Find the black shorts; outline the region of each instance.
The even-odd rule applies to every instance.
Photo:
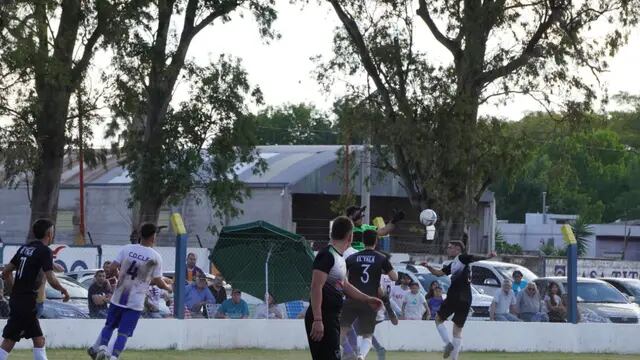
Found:
[[[454,324],[461,328],[463,327],[467,319],[467,317],[471,307],[471,301],[464,299],[457,299],[453,297],[447,297],[442,304],[440,308],[437,313],[440,319],[445,320],[449,318],[453,314],[452,320]]]
[[[18,342],[23,338],[28,339],[44,336],[37,317],[36,303],[35,299],[16,298],[12,298],[10,302],[10,312],[9,317],[3,332],[3,338],[12,340]]]
[[[359,301],[351,300],[346,300],[343,307],[340,322],[340,326],[344,328],[351,327],[355,320],[359,321],[355,332],[359,335],[366,335],[373,334],[377,323],[376,321],[377,313],[367,304]]]
[[[313,341],[310,337],[313,321],[313,312],[311,306],[308,307],[305,317],[305,326],[310,350],[313,360],[341,360],[340,339],[340,325],[339,321],[340,315],[340,309],[335,309],[332,311],[323,308],[322,311],[324,330],[324,335],[320,342]]]

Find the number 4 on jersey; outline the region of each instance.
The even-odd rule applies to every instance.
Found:
[[[136,261],[133,261],[128,269],[127,268],[126,274],[131,276],[131,280],[135,280],[135,279],[137,276],[138,268],[136,265]]]

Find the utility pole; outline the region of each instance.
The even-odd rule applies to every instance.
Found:
[[[542,206],[543,220],[543,224],[547,224],[547,213],[546,198],[547,192],[542,192]]]
[[[85,245],[85,231],[84,186],[84,177],[83,134],[83,124],[84,108],[80,93],[78,93],[77,96],[78,114],[79,136],[79,188],[80,193],[79,196],[80,207],[79,222],[79,235],[77,239],[77,245]]]
[[[371,142],[370,135],[368,135],[365,141],[363,149],[361,164],[361,206],[366,206],[366,210],[364,214],[363,223],[366,224],[370,224],[371,217],[370,216],[371,206],[370,208],[371,185],[371,157],[370,146]]]

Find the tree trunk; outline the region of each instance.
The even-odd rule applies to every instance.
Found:
[[[66,143],[65,134],[65,126],[70,95],[68,90],[50,88],[39,95],[40,111],[36,120],[37,137],[40,144],[40,151],[39,162],[34,170],[33,179],[31,209],[31,225],[36,219],[47,218],[56,224],[61,173],[63,172],[64,151]],[[33,235],[29,227],[27,241],[33,239]]]

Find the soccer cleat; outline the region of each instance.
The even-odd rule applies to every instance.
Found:
[[[87,354],[91,357],[92,360],[96,360],[97,352],[93,347],[89,347],[87,350]]]
[[[100,346],[96,354],[95,360],[110,360],[110,355],[107,350],[106,346]]]
[[[356,360],[364,360],[364,357],[361,355],[357,357]]]
[[[454,349],[454,347],[452,343],[448,343],[445,347],[444,349],[443,358],[448,359],[451,353]]]

